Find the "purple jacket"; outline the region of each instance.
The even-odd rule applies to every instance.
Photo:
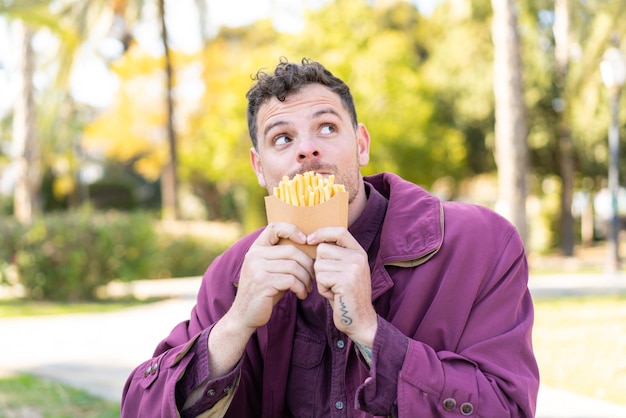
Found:
[[[346,387],[356,387],[355,400],[357,409],[355,417],[375,416],[384,406],[377,403],[391,391],[399,417],[437,416],[534,417],[539,381],[537,365],[532,351],[531,334],[533,319],[532,300],[527,287],[528,271],[523,246],[514,227],[497,214],[480,206],[440,201],[417,186],[389,173],[382,173],[365,179],[388,200],[378,255],[371,273],[373,302],[379,315],[379,328],[374,343],[371,370],[346,371]],[[207,340],[211,327],[229,308],[235,296],[240,269],[247,250],[258,235],[258,231],[239,241],[213,262],[205,274],[191,318],[175,327],[169,336],[159,344],[152,358],[135,369],[125,385],[122,402],[122,417],[176,417],[189,392],[202,385],[204,395],[181,416],[198,416],[229,394],[234,396],[226,417],[282,417],[295,323],[296,297],[289,292],[279,301],[269,322],[258,330],[248,344],[243,358],[232,373],[215,380],[209,380]],[[395,359],[400,373],[387,375]],[[399,339],[407,344],[388,344]]]

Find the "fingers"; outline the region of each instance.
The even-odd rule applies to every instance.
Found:
[[[306,235],[294,225],[288,223],[272,222],[267,226],[263,232],[257,239],[255,244],[260,245],[276,245],[282,239],[288,239],[297,244],[306,244]]]
[[[321,228],[315,231],[306,237],[306,243],[310,245],[318,245],[322,243],[331,243],[343,248],[359,250],[362,248],[356,239],[343,227],[324,227],[326,228]]]
[[[276,278],[280,276],[291,276],[304,284],[306,289],[312,291],[312,278],[314,274],[314,260],[295,247],[290,245],[270,246],[261,246],[251,247],[244,262],[247,275],[252,277],[256,277],[261,284],[266,283],[271,283]],[[275,287],[278,289],[287,290],[283,285]],[[280,283],[285,283],[283,278]]]
[[[276,245],[283,238],[302,244],[306,242],[306,236],[293,225],[285,223],[272,223],[262,232],[247,252],[243,262],[235,304],[239,311],[245,311],[245,315],[250,317],[248,321],[258,326],[263,324],[268,320],[273,307],[286,291],[291,291],[303,300],[313,288],[312,278],[314,274],[313,260],[299,249],[291,245]]]
[[[312,290],[312,280],[303,280],[291,274],[274,274],[270,281],[275,290],[281,294],[287,291],[293,292],[299,299],[304,300]]]
[[[252,246],[248,252],[255,256],[246,258],[256,258],[262,265],[256,266],[263,271],[268,273],[285,274],[290,274],[303,281],[307,286],[312,288],[310,282],[311,277],[314,273],[312,259],[295,247],[290,245],[277,246],[281,239],[287,239],[298,244],[306,244],[306,235],[292,224],[276,222],[268,225]]]
[[[362,251],[347,249],[339,247],[335,245],[323,243],[318,246],[317,255],[314,266],[315,276],[318,292],[324,297],[331,301],[339,294],[346,295],[364,292],[360,296],[369,299],[371,285],[368,258],[366,254]]]
[[[314,265],[315,276],[318,292],[324,297],[332,302],[338,294],[347,295],[355,294],[365,302],[370,302],[371,288],[371,277],[367,253],[359,246],[357,249],[345,248],[338,245],[324,242],[318,245],[317,250],[317,256]]]
[[[365,335],[364,329],[370,329],[376,320],[376,314],[371,302],[371,276],[369,265],[368,255],[358,242],[345,228],[337,227],[320,228],[307,237],[307,244],[317,245],[317,253],[314,268],[318,293],[330,301],[333,310],[334,322],[338,329],[350,335]]]

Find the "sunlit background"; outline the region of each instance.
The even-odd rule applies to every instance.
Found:
[[[534,286],[543,283],[615,284],[623,279],[624,228],[626,217],[626,118],[622,90],[625,76],[626,1],[604,0],[431,0],[325,0],[0,0],[0,299],[23,308],[34,301],[57,302],[65,309],[78,301],[102,302],[120,293],[137,295],[141,279],[197,279],[214,257],[241,235],[265,224],[263,194],[249,165],[245,94],[257,69],[272,69],[283,56],[295,61],[305,57],[319,60],[351,86],[359,118],[372,134],[372,157],[363,174],[392,170],[443,199],[465,201],[493,208],[511,220],[525,239]],[[587,300],[537,298],[537,351],[549,385],[617,402],[626,387],[624,297]],[[593,376],[577,371],[584,357],[596,372]],[[24,27],[31,40],[24,44]],[[593,339],[580,338],[593,330]],[[156,336],[169,330],[155,328]]]
[[[90,200],[89,188],[125,167],[143,183],[132,191],[141,200],[157,193],[169,157],[167,118],[171,118],[179,160],[176,166],[180,219],[229,219],[244,223],[246,231],[263,223],[258,197],[247,161],[243,96],[256,69],[272,67],[281,55],[296,60],[304,56],[319,59],[352,84],[360,116],[374,134],[374,158],[366,173],[391,169],[446,199],[468,200],[498,209],[516,205],[497,195],[507,188],[497,184],[493,51],[491,12],[489,1],[389,1],[352,3],[319,1],[193,1],[165,2],[165,13],[173,79],[171,117],[165,103],[166,89],[158,1],[91,1],[80,7],[71,1],[51,1],[45,12],[52,17],[29,18],[34,28],[32,46],[36,58],[32,77],[38,111],[37,135],[42,154],[43,198],[37,202],[41,209],[73,207]],[[535,222],[524,227],[505,210],[501,211],[519,227],[531,253],[559,249],[571,256],[575,245],[606,238],[611,204],[606,175],[610,158],[606,140],[610,114],[607,90],[601,86],[599,66],[602,54],[621,33],[618,7],[603,1],[587,2],[570,15],[568,37],[559,42],[555,3],[547,1],[520,7],[518,25],[525,125],[518,133],[528,146],[527,183],[519,193],[526,195],[525,218]],[[15,142],[12,138],[11,117],[20,86],[18,19],[22,10],[49,2],[27,1],[20,6],[7,0],[0,24],[0,116],[2,120],[0,193],[9,211],[18,174]],[[626,213],[626,190],[619,188],[618,205],[621,217]],[[209,202],[231,201],[231,207],[221,211]]]

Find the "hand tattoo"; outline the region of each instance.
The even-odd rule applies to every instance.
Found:
[[[355,341],[355,343],[359,350],[363,356],[364,359],[368,366],[371,366],[372,360],[373,357],[371,348],[367,346],[361,344]]]
[[[340,297],[339,300],[341,316],[341,321],[342,325],[347,326],[351,325],[353,321],[351,317],[348,314],[348,310],[344,301],[342,297]]]

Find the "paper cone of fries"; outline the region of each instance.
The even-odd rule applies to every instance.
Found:
[[[275,189],[273,195],[265,197],[265,204],[268,223],[275,222],[284,222],[293,224],[307,235],[322,227],[337,226],[347,228],[348,224],[348,194],[341,184],[332,191],[326,191],[326,196],[319,199],[313,197],[317,192],[315,184],[311,188],[307,188],[307,183],[314,183],[318,180],[323,194],[323,187],[330,186],[332,189],[334,177],[330,176],[330,185],[327,178],[322,184],[321,176],[310,173],[306,173],[297,176],[290,180],[284,177],[279,188]],[[316,246],[296,244],[287,239],[281,239],[279,244],[286,244],[295,245],[312,258],[316,257]],[[291,201],[299,205],[284,202],[291,200],[284,197],[289,194],[293,196],[301,196],[311,193],[311,198],[295,197]],[[311,182],[310,176],[317,177]],[[292,190],[290,194],[288,189],[291,185]]]

